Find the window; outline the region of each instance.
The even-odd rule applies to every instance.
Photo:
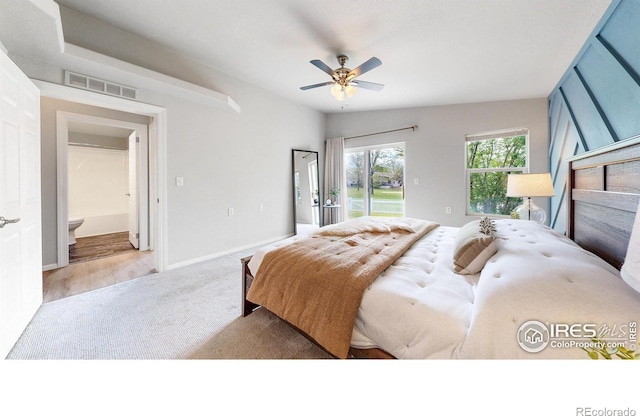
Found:
[[[404,199],[404,143],[345,149],[345,168],[347,191],[347,206],[348,218],[354,218],[362,216],[374,216],[403,217],[405,212]]]
[[[528,173],[528,129],[501,132],[503,133],[466,135],[466,166],[467,188],[467,215],[485,214],[503,216],[509,216],[512,210],[521,202],[520,198],[508,198],[506,194],[508,174]]]

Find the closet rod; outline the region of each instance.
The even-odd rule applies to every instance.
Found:
[[[399,131],[411,129],[414,131],[418,128],[418,125],[412,125],[414,126],[401,128],[385,131],[379,132],[360,135],[356,136],[346,137],[344,138],[345,140],[350,139],[364,137],[383,134]]]
[[[98,149],[117,150],[128,150],[128,148],[120,147],[116,147],[103,145],[86,143],[72,142],[68,142],[68,146],[83,147]]]

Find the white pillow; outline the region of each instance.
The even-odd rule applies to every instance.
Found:
[[[630,286],[637,291],[640,292],[640,216],[637,211],[625,259],[620,271],[620,274],[623,280]]]
[[[479,273],[484,267],[487,261],[497,252],[498,248],[496,238],[493,234],[492,225],[488,219],[481,221],[472,221],[461,227],[456,236],[454,247],[453,263],[454,267],[454,272],[458,274],[467,275]],[[488,222],[489,228],[485,230],[488,234],[484,232],[480,225]]]

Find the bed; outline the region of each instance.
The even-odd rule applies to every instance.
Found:
[[[634,358],[638,346],[637,323],[640,318],[640,221],[636,219],[640,186],[640,145],[631,143],[570,160],[566,191],[568,225],[567,236],[535,222],[512,219],[474,219],[462,227],[451,227],[411,218],[393,219],[363,218],[323,228],[315,235],[292,237],[261,248],[252,257],[243,259],[243,316],[260,307],[267,308],[337,358],[361,357],[411,359],[543,359]],[[348,257],[347,264],[330,264],[319,253],[331,253],[325,257]],[[400,245],[400,250],[388,249]]]

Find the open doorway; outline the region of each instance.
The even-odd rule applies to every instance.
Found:
[[[149,199],[148,126],[141,124],[74,113],[57,111],[58,167],[58,268],[67,266],[75,248],[77,238],[95,237],[99,240],[89,246],[97,246],[100,250],[89,250],[88,256],[109,255],[110,249],[100,244],[102,240],[121,246],[116,234],[125,236],[135,250],[146,251],[152,249],[149,242]]]
[[[161,272],[167,268],[166,213],[166,152],[167,130],[167,109],[146,103],[109,96],[66,86],[37,80],[33,80],[34,84],[40,89],[41,97],[56,100],[61,100],[73,104],[86,105],[148,117],[148,165],[149,219],[148,224],[149,246],[153,254],[152,263],[155,269]],[[66,171],[66,141],[60,140],[55,149],[44,150],[57,152],[53,162],[57,166],[52,168],[57,182],[56,195],[47,195],[48,201],[52,202],[57,206],[48,208],[48,212],[55,212],[56,218],[52,218],[52,226],[56,229],[49,232],[44,240],[50,242],[54,238],[55,253],[50,250],[43,264],[43,270],[51,270],[59,267],[60,256],[57,249],[59,244],[58,237],[61,233],[68,233],[68,228],[63,226],[63,222],[57,219],[61,214],[63,200],[58,193],[67,186],[58,173]],[[56,139],[67,135],[58,134],[57,129],[66,128],[65,123],[57,123],[56,113],[54,128]],[[61,215],[68,220],[68,211]]]
[[[34,80],[41,93],[41,97],[47,99],[49,105],[41,107],[43,111],[43,126],[47,126],[51,144],[42,147],[47,170],[56,184],[47,179],[48,186],[41,188],[47,205],[45,220],[47,226],[43,228],[43,241],[47,247],[43,261],[43,278],[50,273],[57,274],[49,280],[64,290],[65,296],[58,294],[47,300],[53,300],[133,278],[146,275],[151,271],[163,271],[166,267],[166,161],[166,109],[145,103],[117,98],[56,84]],[[137,195],[137,200],[148,205],[144,209],[148,218],[139,222],[140,240],[140,248],[147,246],[146,251],[131,250],[135,253],[145,253],[145,262],[135,265],[123,255],[68,265],[68,250],[58,248],[68,243],[68,225],[69,217],[67,196],[68,140],[68,121],[91,123],[96,121],[88,118],[78,120],[68,119],[58,123],[58,111],[85,113],[77,110],[82,106],[91,106],[105,110],[105,114],[93,114],[97,116],[113,118],[113,110],[130,114],[129,120],[142,124],[139,146],[149,146],[140,153],[148,156],[148,165],[145,171],[147,190],[145,199]],[[82,284],[58,281],[70,276],[84,276]],[[137,131],[139,127],[126,125],[118,127]],[[48,296],[45,289],[45,302]],[[81,265],[82,269],[74,267]]]
[[[138,180],[140,176],[148,177],[148,172],[138,172],[139,162],[139,134],[130,128],[74,121],[68,121],[68,232],[69,264],[98,259],[139,249],[139,222],[141,217],[138,213]],[[142,217],[146,221],[146,211]]]
[[[58,267],[43,273],[43,301],[48,302],[146,275],[158,271],[154,264],[151,232],[150,191],[148,125],[61,111],[56,111],[57,160],[58,164],[57,179],[57,220],[58,236],[57,241]]]

